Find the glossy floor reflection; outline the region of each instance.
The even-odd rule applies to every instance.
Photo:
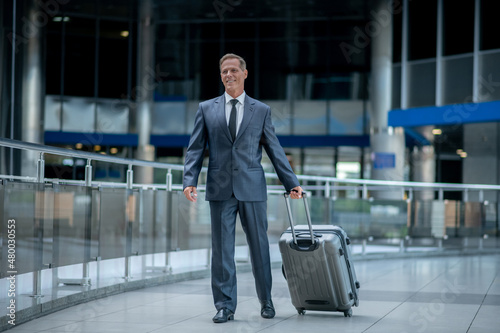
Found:
[[[273,296],[277,314],[274,319],[268,320],[260,318],[260,307],[254,291],[254,281],[251,273],[238,273],[238,306],[234,320],[224,324],[215,324],[210,320],[215,313],[213,306],[209,278],[148,288],[108,297],[72,307],[20,325],[8,331],[14,333],[53,332],[131,332],[135,333],[150,332],[197,332],[265,332],[370,332],[390,333],[419,332],[499,332],[500,322],[500,255],[472,255],[467,256],[432,257],[376,260],[355,262],[358,278],[361,283],[359,307],[353,309],[353,317],[345,318],[342,313],[335,313],[308,311],[304,316],[299,316],[291,304],[287,286],[280,269],[274,269]]]

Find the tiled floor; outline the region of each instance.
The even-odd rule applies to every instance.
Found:
[[[438,332],[466,332],[475,333],[500,332],[500,255],[472,255],[464,256],[393,259],[354,262],[361,283],[359,307],[353,309],[353,317],[345,318],[342,313],[335,313],[308,311],[304,316],[299,316],[291,304],[286,283],[279,269],[274,270],[273,296],[278,316],[271,320],[261,319],[259,311],[260,307],[254,291],[254,282],[251,273],[238,273],[238,285],[239,301],[234,321],[223,324],[214,324],[211,319],[215,312],[212,302],[209,278],[154,287],[108,297],[69,308],[18,326],[8,331],[14,333],[53,332],[86,332],[90,333],[125,332],[170,332],[195,333],[224,332],[238,333],[263,332],[367,332],[371,333]]]

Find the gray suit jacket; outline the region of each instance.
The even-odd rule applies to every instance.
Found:
[[[209,162],[206,189],[206,201],[228,200],[233,193],[239,201],[267,201],[267,188],[263,169],[261,165],[262,151],[263,146],[273,165],[274,165],[277,175],[287,191],[300,185],[275,134],[271,119],[271,111],[269,106],[252,98],[247,95],[245,98],[243,119],[234,143],[231,138],[225,115],[225,99],[223,95],[216,98],[200,103],[195,119],[194,127],[185,160],[183,186],[197,186],[199,176],[207,143],[209,148]]]

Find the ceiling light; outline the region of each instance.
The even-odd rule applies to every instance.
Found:
[[[60,16],[56,16],[54,17],[53,18],[53,22],[68,22],[70,21],[70,17],[66,16],[62,17]]]
[[[432,134],[435,135],[440,135],[442,134],[442,130],[438,128],[436,128],[432,130]]]
[[[120,34],[122,37],[127,38],[129,35],[129,31],[121,31]]]

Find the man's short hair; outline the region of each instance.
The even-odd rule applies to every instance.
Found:
[[[246,63],[244,59],[242,57],[232,53],[227,53],[221,58],[219,64],[219,68],[221,68],[222,64],[225,60],[235,58],[233,59],[238,59],[240,63],[240,67],[242,71],[246,70]]]

